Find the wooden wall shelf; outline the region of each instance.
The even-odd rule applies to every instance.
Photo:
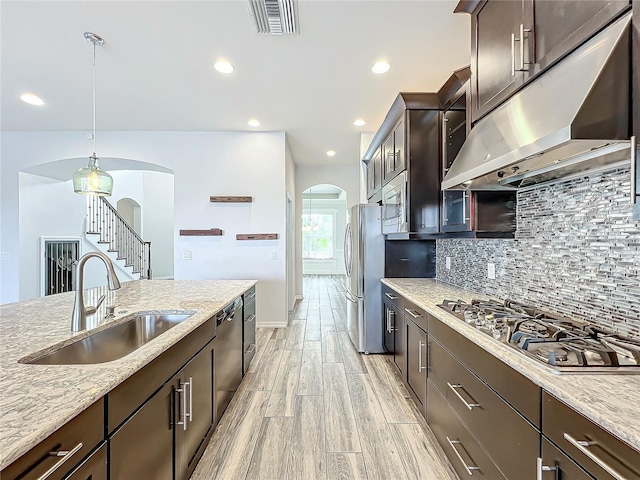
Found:
[[[275,234],[237,234],[236,236],[236,240],[276,240],[278,239],[278,235],[277,233]]]
[[[252,203],[252,196],[210,196],[210,202],[215,203]]]
[[[222,230],[218,228],[213,228],[206,230],[180,230],[180,236],[222,236],[223,234]]]

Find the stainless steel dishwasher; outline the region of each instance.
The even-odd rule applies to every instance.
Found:
[[[243,341],[242,297],[238,297],[235,301],[226,306],[216,315],[217,333],[214,343],[214,366],[215,400],[214,408],[216,425],[229,404],[242,379]]]

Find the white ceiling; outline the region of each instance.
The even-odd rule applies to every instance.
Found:
[[[109,157],[108,145],[100,145],[100,130],[251,131],[286,131],[294,161],[299,165],[353,164],[358,162],[361,131],[376,131],[398,92],[436,91],[454,70],[469,63],[469,15],[451,13],[458,0],[298,1],[300,35],[257,35],[252,26],[246,0],[214,1],[2,1],[0,13],[1,105],[1,126],[3,131],[91,131],[91,71],[93,48],[82,36],[88,30],[105,38],[105,45],[97,49],[97,152]],[[230,60],[237,69],[227,77],[215,71],[212,64],[221,57]],[[41,108],[22,103],[18,96],[27,91],[37,94],[47,103]],[[377,76],[370,71],[374,61],[384,58],[391,64],[390,72]],[[258,128],[247,127],[247,121],[254,116],[263,124]],[[365,127],[354,127],[351,122],[360,117],[368,121]],[[331,159],[324,153],[331,148],[338,153]]]

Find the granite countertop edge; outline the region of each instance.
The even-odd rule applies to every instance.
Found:
[[[555,374],[536,364],[534,360],[519,354],[506,345],[479,331],[437,306],[445,299],[469,301],[474,298],[487,299],[488,296],[477,293],[431,279],[410,279],[382,278],[382,282],[433,316],[507,364],[545,390],[556,397],[611,434],[636,449],[640,451],[640,406],[634,398],[640,390],[640,375],[594,374]]]
[[[193,311],[192,316],[121,359],[101,364],[69,365],[29,365],[18,362],[21,358],[33,356],[34,352],[50,350],[51,345],[63,345],[88,335],[86,331],[74,335],[70,331],[70,321],[73,302],[73,292],[0,306],[0,471],[68,422],[205,322],[226,305],[256,284],[257,280],[196,280],[192,281],[150,280],[122,283],[122,289],[110,292],[103,286],[91,290],[95,295],[108,294],[107,300],[98,312],[97,317],[109,302],[109,297],[117,305],[116,312],[127,312],[118,315],[112,320],[99,322],[95,329],[104,328],[105,322],[117,324],[135,311]],[[42,313],[45,308],[47,319],[41,320]]]

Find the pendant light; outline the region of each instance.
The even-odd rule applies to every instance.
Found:
[[[113,178],[99,167],[99,160],[95,153],[96,133],[96,101],[95,70],[96,48],[104,44],[104,40],[99,36],[90,32],[84,32],[84,38],[93,45],[93,70],[92,74],[93,96],[93,152],[89,159],[88,167],[77,170],[73,176],[73,184],[75,193],[86,195],[105,196],[110,196],[113,188]]]

